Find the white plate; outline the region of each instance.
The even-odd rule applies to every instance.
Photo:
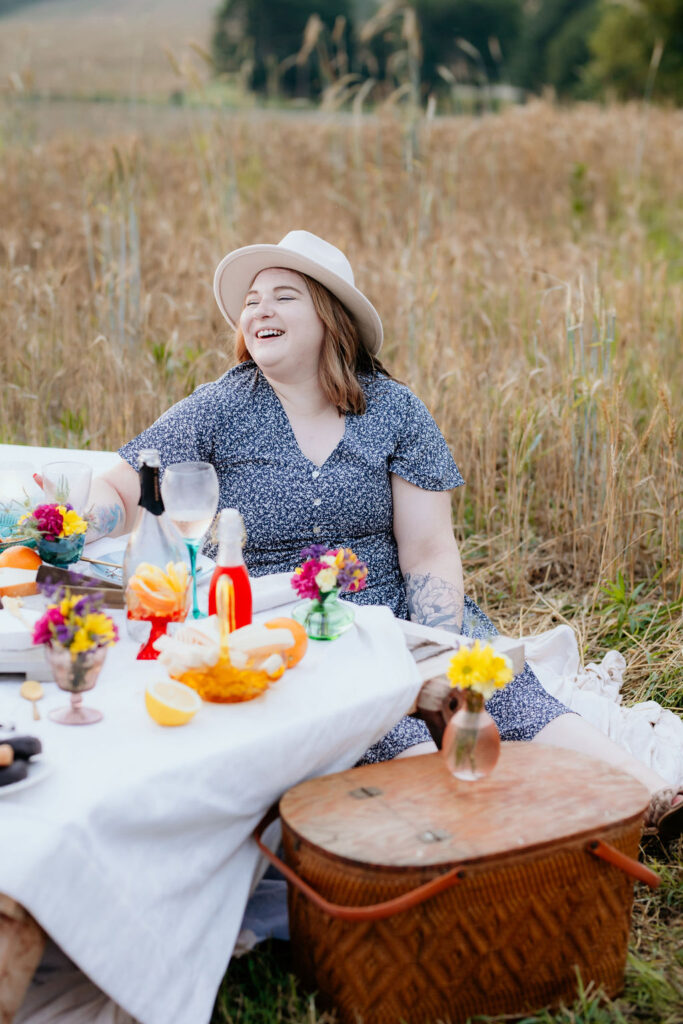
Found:
[[[52,764],[41,756],[36,756],[28,761],[28,774],[25,778],[4,786],[0,786],[0,797],[8,795],[12,795],[41,781],[50,774],[53,769]]]
[[[101,555],[102,561],[116,563],[120,568],[114,568],[85,561],[80,563],[81,571],[93,576],[119,584],[122,583],[122,566],[125,553],[125,549],[121,549],[107,552]],[[199,581],[208,573],[212,573],[215,565],[212,560],[200,554],[197,559],[197,580]]]

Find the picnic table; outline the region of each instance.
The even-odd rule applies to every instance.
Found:
[[[190,724],[178,729],[159,727],[146,713],[143,694],[148,683],[166,674],[156,662],[135,661],[136,644],[126,638],[124,612],[111,611],[120,628],[121,642],[110,650],[95,689],[86,694],[84,702],[103,711],[104,719],[90,728],[65,727],[49,720],[46,712],[67,702],[69,696],[47,682],[39,722],[32,722],[30,706],[19,697],[19,680],[0,676],[0,721],[14,721],[19,732],[40,736],[44,752],[40,781],[15,793],[0,791],[0,818],[3,840],[0,861],[0,889],[5,909],[21,907],[106,994],[143,1024],[199,1024],[210,1019],[214,998],[232,952],[250,891],[259,874],[260,854],[250,834],[268,808],[291,786],[305,779],[348,768],[412,706],[422,681],[392,612],[382,607],[357,607],[356,627],[333,644],[312,644],[305,658],[256,700],[236,705],[204,704]],[[49,457],[90,458],[97,471],[117,461],[113,453],[92,453],[0,446],[0,464],[10,459],[39,463]],[[123,545],[121,539],[97,542],[99,552],[106,543]],[[254,620],[266,621],[274,613],[264,610]]]

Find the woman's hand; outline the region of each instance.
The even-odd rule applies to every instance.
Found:
[[[399,562],[405,581],[410,620],[460,633],[462,625],[464,606],[464,589],[461,560],[451,524],[451,503],[449,491],[429,491],[419,488],[392,473],[393,526],[398,548]]]

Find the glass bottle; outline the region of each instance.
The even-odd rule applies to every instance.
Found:
[[[252,596],[249,578],[242,551],[245,534],[243,521],[238,509],[228,508],[221,511],[217,525],[218,549],[217,564],[210,583],[208,612],[210,616],[216,614],[217,608],[216,587],[221,576],[227,576],[231,581],[233,589],[230,617],[230,627],[234,629],[250,624],[252,620]]]
[[[189,560],[184,541],[165,513],[160,488],[160,465],[159,452],[154,449],[143,449],[139,456],[140,500],[135,522],[126,547],[123,565],[123,583],[127,615],[128,632],[135,639],[143,641],[137,659],[155,659],[159,655],[153,645],[155,640],[165,632],[169,622],[185,620],[187,614],[190,589]]]

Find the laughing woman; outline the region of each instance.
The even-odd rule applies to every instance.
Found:
[[[292,231],[278,244],[250,245],[227,254],[215,271],[214,290],[220,310],[236,332],[236,366],[168,410],[150,427],[120,449],[121,462],[97,481],[95,495],[102,532],[123,533],[130,529],[138,497],[137,457],[143,448],[159,449],[162,469],[173,461],[205,461],[214,464],[220,484],[219,507],[239,507],[247,529],[246,563],[252,575],[294,570],[302,549],[313,543],[350,547],[369,566],[368,588],[351,596],[358,602],[388,605],[397,616],[484,638],[496,632],[490,621],[464,593],[461,562],[451,523],[451,491],[465,483],[439,430],[423,403],[383,367],[378,357],[383,338],[382,323],[373,305],[355,286],[351,265],[339,249],[307,231]],[[618,766],[639,778],[652,793],[665,789],[666,782],[548,694],[528,667],[486,703],[504,739],[531,740],[581,751]],[[425,723],[407,717],[364,755],[366,762],[434,750]],[[659,810],[683,825],[683,804],[672,812],[670,792]]]

